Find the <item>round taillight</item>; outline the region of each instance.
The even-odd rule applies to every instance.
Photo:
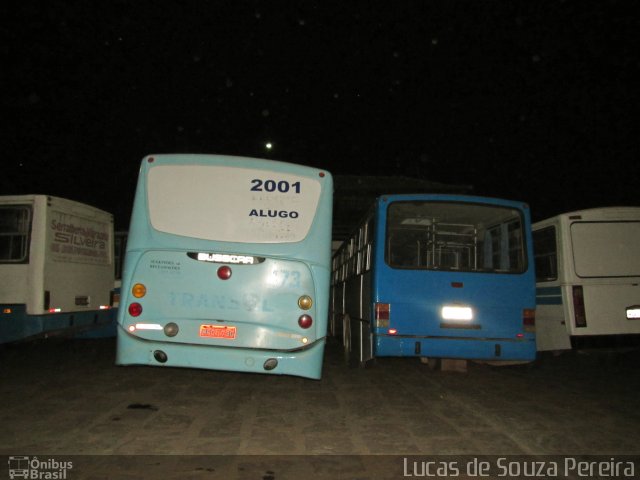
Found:
[[[308,310],[312,307],[313,302],[311,297],[307,295],[302,295],[298,300],[298,307],[304,310]]]
[[[136,298],[141,298],[145,296],[146,294],[146,289],[145,285],[138,283],[132,287],[132,295]]]
[[[304,329],[311,327],[313,320],[311,316],[306,314],[299,316],[298,322],[299,326]]]
[[[218,268],[217,273],[218,277],[223,280],[226,280],[230,278],[232,274],[232,269],[228,266],[220,266],[222,267]]]
[[[134,317],[138,317],[142,312],[142,306],[138,303],[131,303],[128,308],[128,311],[130,315]]]

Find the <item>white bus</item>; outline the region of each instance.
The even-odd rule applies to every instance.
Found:
[[[37,336],[64,333],[71,336],[91,330],[97,330],[114,321],[111,310],[114,282],[113,247],[113,218],[111,214],[82,203],[46,195],[0,196],[0,343],[6,343]]]
[[[533,224],[533,236],[536,267],[536,318],[537,350],[542,351],[556,351],[593,346],[618,345],[623,341],[640,341],[640,207],[608,207],[565,213]]]

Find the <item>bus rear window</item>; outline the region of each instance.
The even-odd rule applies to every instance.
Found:
[[[623,221],[621,222],[576,222],[571,225],[571,238],[573,250],[575,272],[580,277],[613,277],[640,276],[640,222]]]
[[[306,237],[313,222],[321,192],[320,182],[312,178],[293,174],[234,167],[197,165],[165,165],[150,168],[148,176],[148,206],[151,225],[158,231],[201,239],[245,243],[275,243],[298,242]]]
[[[416,202],[394,202],[388,207],[385,256],[387,264],[394,268],[442,270],[455,270],[473,272],[519,273],[527,269],[526,260],[522,216],[520,211],[516,209],[486,205],[459,203],[414,201]]]
[[[6,206],[0,207],[0,263],[28,263],[31,219],[31,208],[28,206]]]

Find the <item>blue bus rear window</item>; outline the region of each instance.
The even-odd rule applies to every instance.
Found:
[[[408,269],[451,270],[472,272],[521,273],[526,270],[526,260],[522,218],[521,212],[516,209],[485,204],[473,204],[450,202],[418,201],[401,201],[390,203],[387,213],[385,252],[386,263],[393,268]]]

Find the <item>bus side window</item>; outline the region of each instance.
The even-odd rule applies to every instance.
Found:
[[[17,205],[4,207],[0,209],[0,261],[4,263],[25,263],[28,261],[30,234],[31,212],[30,207]]]
[[[364,248],[363,250],[364,244],[364,227],[360,227],[358,232],[357,255],[357,259],[356,274],[360,275],[363,271],[363,256]]]
[[[558,276],[557,269],[557,255],[556,232],[555,226],[551,226],[533,232],[534,253],[536,276],[536,281],[540,282],[557,280]]]
[[[372,244],[373,242],[373,218],[369,218],[365,224],[365,253],[366,257],[365,260],[365,265],[364,270],[369,271],[371,267]]]

